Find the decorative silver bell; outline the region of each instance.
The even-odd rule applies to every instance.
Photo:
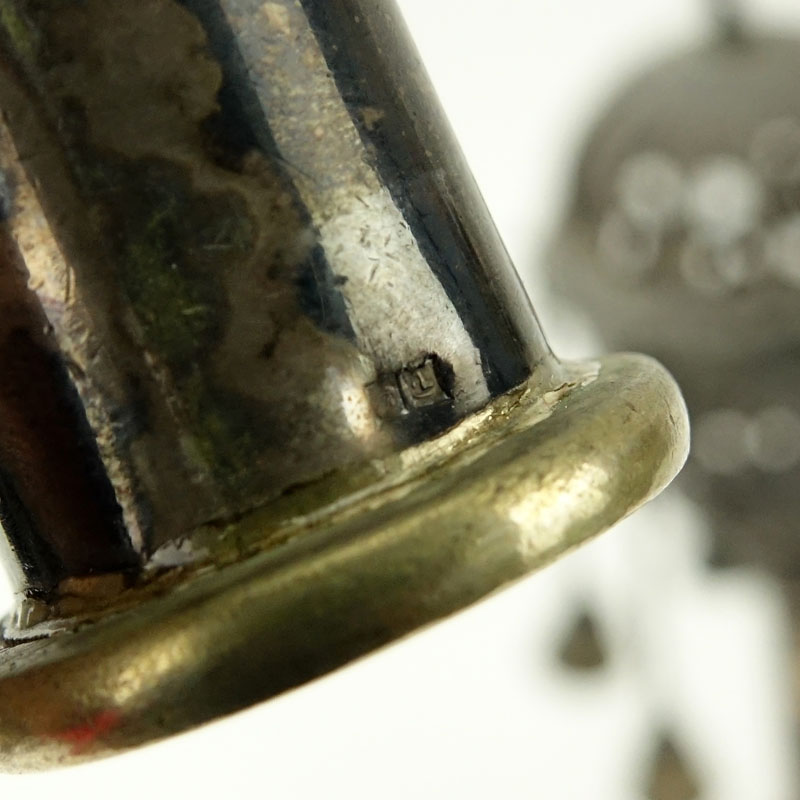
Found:
[[[793,79],[800,68],[800,41],[762,36],[732,26],[727,36],[652,69],[618,97],[592,133],[581,161],[572,209],[551,253],[552,279],[558,289],[588,309],[607,342],[616,348],[640,348],[662,359],[679,379],[694,419],[694,455],[681,483],[709,514],[716,534],[716,557],[722,562],[759,564],[791,583],[800,575],[797,486],[800,475],[800,314],[800,105]]]
[[[560,364],[551,354],[392,4],[351,0],[157,0],[56,3],[18,0],[0,14],[0,150],[3,202],[0,338],[0,501],[19,599],[0,651],[0,764],[21,770],[97,756],[176,732],[297,685],[466,604],[555,557],[628,513],[668,483],[686,457],[687,431],[683,402],[668,374],[647,358],[627,356],[579,365]]]

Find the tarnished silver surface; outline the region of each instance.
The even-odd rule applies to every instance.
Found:
[[[123,567],[204,525],[221,525],[297,487],[358,467],[436,434],[538,371],[543,377],[554,367],[528,303],[438,107],[396,12],[385,4],[147,0],[133,5],[97,0],[82,4],[23,1],[3,6],[4,46],[0,92],[4,204],[12,251],[46,317],[51,351],[61,351],[69,372],[63,392],[77,392],[99,451],[81,466],[62,464],[61,469],[109,474],[118,506],[96,511],[101,525],[119,530],[116,559],[106,564],[96,546],[79,566],[64,562],[73,544],[55,542],[44,519],[17,520],[8,505],[5,512],[13,543],[35,531],[38,547],[17,545],[30,587],[45,593],[70,574]],[[6,464],[8,480],[25,507],[40,507],[42,497],[13,464]]]

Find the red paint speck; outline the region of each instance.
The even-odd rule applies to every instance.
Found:
[[[116,727],[121,722],[122,716],[118,710],[106,710],[96,714],[83,723],[51,735],[53,738],[71,745],[71,755],[79,755],[87,751],[95,741]]]

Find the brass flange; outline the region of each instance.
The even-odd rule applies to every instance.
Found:
[[[9,647],[0,652],[0,768],[14,770],[50,767],[106,755],[192,727],[291,688],[475,601],[508,582],[542,566],[611,525],[660,491],[683,465],[689,442],[683,401],[670,376],[652,360],[636,356],[614,356],[587,370],[573,370],[569,385],[547,398],[525,389],[499,399],[477,417],[433,443],[437,458],[344,508],[317,519],[295,521],[303,532],[236,565],[197,571],[165,594],[40,640]],[[260,525],[257,518],[240,522],[243,527]]]

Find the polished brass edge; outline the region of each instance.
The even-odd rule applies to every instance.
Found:
[[[543,418],[540,410],[520,403],[503,423],[509,428],[479,453],[475,443],[390,501],[323,529],[317,529],[238,564],[206,574],[136,608],[83,628],[0,650],[0,768],[15,771],[46,768],[103,756],[201,724],[296,686],[459,609],[552,560],[622,518],[662,489],[683,465],[688,447],[688,425],[682,397],[669,375],[654,361],[636,355],[605,358],[597,378],[562,395]]]

